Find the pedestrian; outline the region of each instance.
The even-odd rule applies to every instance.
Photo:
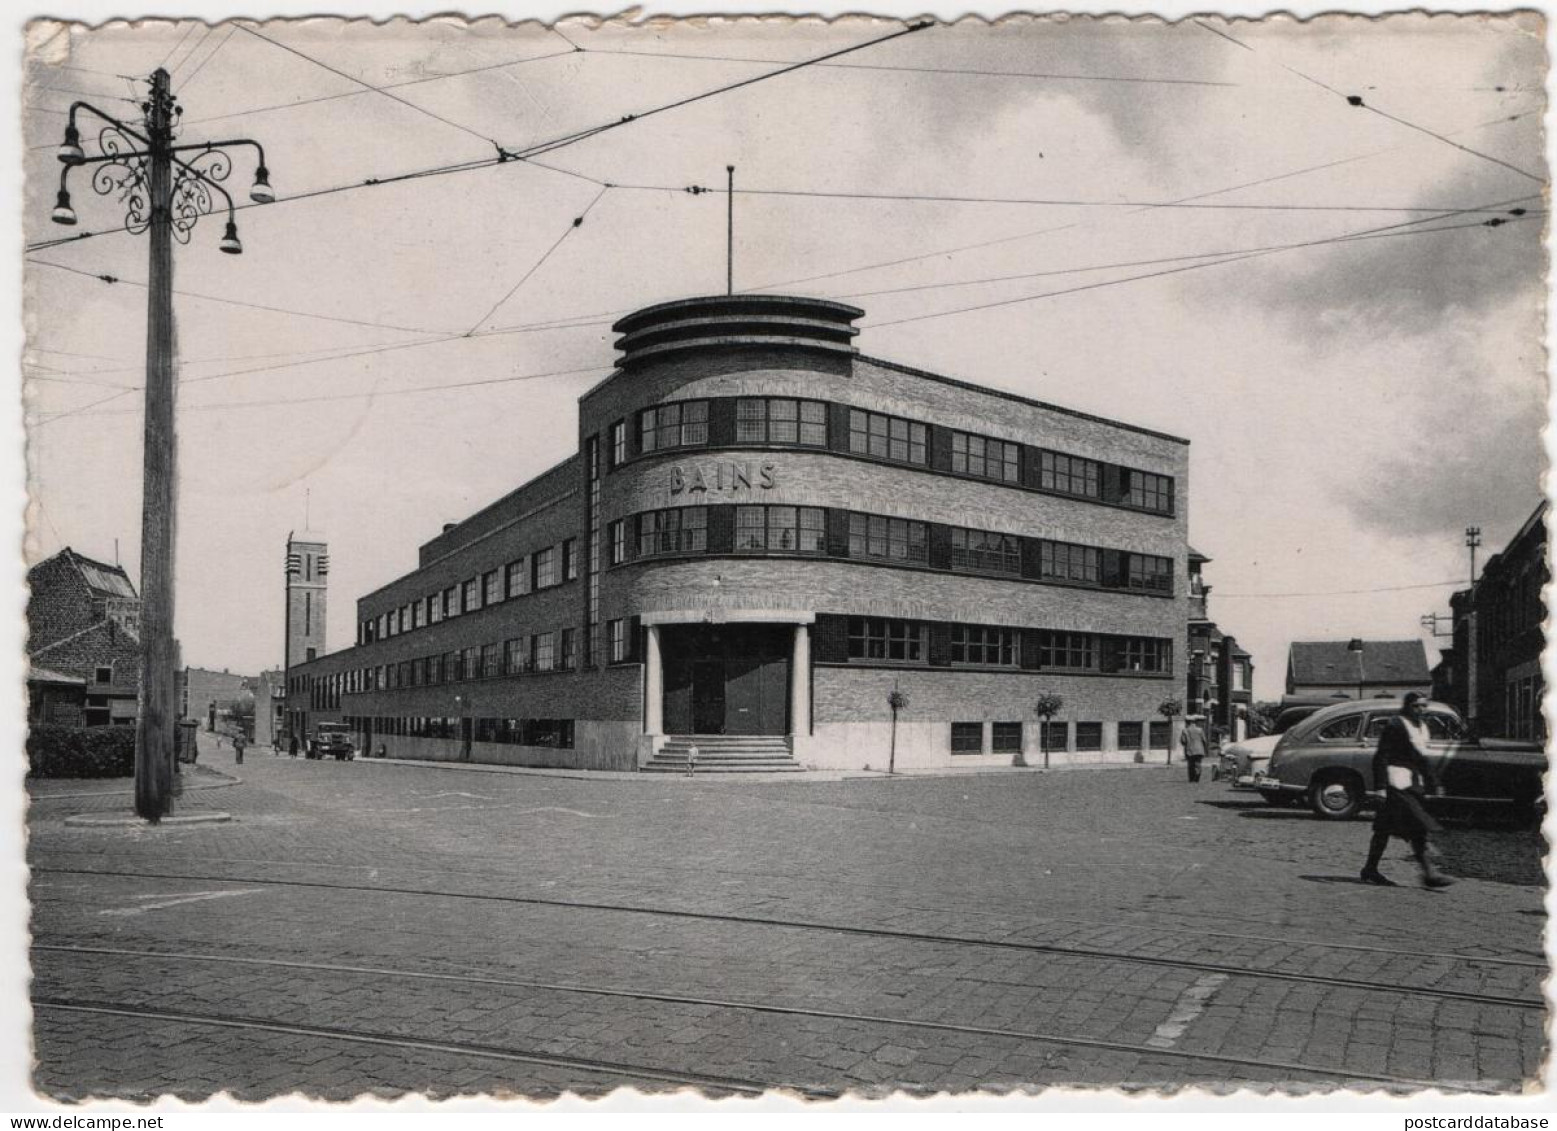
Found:
[[[241,765],[243,762],[243,758],[245,747],[245,737],[240,733],[234,735],[232,740],[236,759],[236,764]]]
[[[1186,724],[1180,739],[1184,751],[1189,783],[1199,783],[1201,772],[1201,764],[1207,752],[1207,739],[1199,717],[1192,716],[1186,719]]]
[[[1443,794],[1427,754],[1426,697],[1414,691],[1405,695],[1400,714],[1386,723],[1373,759],[1372,773],[1375,795],[1382,795],[1382,803],[1375,817],[1367,859],[1360,875],[1363,882],[1381,886],[1395,886],[1378,868],[1391,837],[1406,839],[1421,870],[1424,886],[1436,889],[1449,886],[1453,881],[1439,872],[1429,854],[1428,836],[1442,831],[1438,823],[1426,810],[1423,801],[1428,794]]]
[[[295,733],[290,736],[289,749],[289,755],[295,758],[299,752],[299,740]]]

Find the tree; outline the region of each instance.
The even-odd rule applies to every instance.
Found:
[[[1049,730],[1050,720],[1063,709],[1064,701],[1062,696],[1046,693],[1039,696],[1034,705],[1034,712],[1040,719],[1040,739],[1045,769],[1049,768]]]
[[[895,743],[898,717],[899,711],[905,709],[909,706],[910,700],[907,693],[895,686],[888,695],[887,700],[892,713],[890,749],[889,754],[889,774],[895,773]]]

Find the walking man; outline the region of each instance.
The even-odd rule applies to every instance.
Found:
[[[299,749],[299,739],[295,733],[290,736],[289,747],[289,755],[294,758],[298,755]]]
[[[1192,716],[1186,719],[1186,724],[1181,736],[1181,744],[1184,748],[1184,752],[1189,782],[1196,783],[1200,780],[1201,764],[1207,752],[1207,739],[1199,716]]]
[[[243,734],[240,732],[233,736],[232,740],[236,758],[236,764],[241,765],[243,762],[243,758],[245,747],[245,739]]]
[[[1364,882],[1381,886],[1395,886],[1378,868],[1391,837],[1406,839],[1422,872],[1424,886],[1435,889],[1449,886],[1454,881],[1438,872],[1428,852],[1428,835],[1442,830],[1422,804],[1428,793],[1442,794],[1426,752],[1427,733],[1425,722],[1427,704],[1424,696],[1413,691],[1405,696],[1400,715],[1386,723],[1372,766],[1374,789],[1384,797],[1375,819],[1367,859],[1360,875]]]

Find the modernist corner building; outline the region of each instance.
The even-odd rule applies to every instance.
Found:
[[[750,765],[865,768],[1034,763],[1122,759],[1170,747],[1177,736],[1157,708],[1184,685],[1182,650],[1188,616],[1187,441],[860,354],[852,344],[860,308],[802,297],[738,295],[684,299],[645,308],[617,322],[618,369],[580,398],[578,453],[421,545],[416,569],[358,600],[356,645],[288,666],[289,717],[297,730],[339,720],[355,728],[360,749],[395,757],[626,770],[685,764],[688,746],[698,746],[700,769],[750,759]],[[1042,745],[1033,703],[1045,693],[1065,700]]]

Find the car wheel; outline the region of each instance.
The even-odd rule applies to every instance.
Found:
[[[1346,820],[1356,816],[1362,807],[1363,793],[1360,783],[1351,776],[1332,776],[1315,781],[1311,786],[1308,795],[1310,809],[1321,818],[1331,820]]]

